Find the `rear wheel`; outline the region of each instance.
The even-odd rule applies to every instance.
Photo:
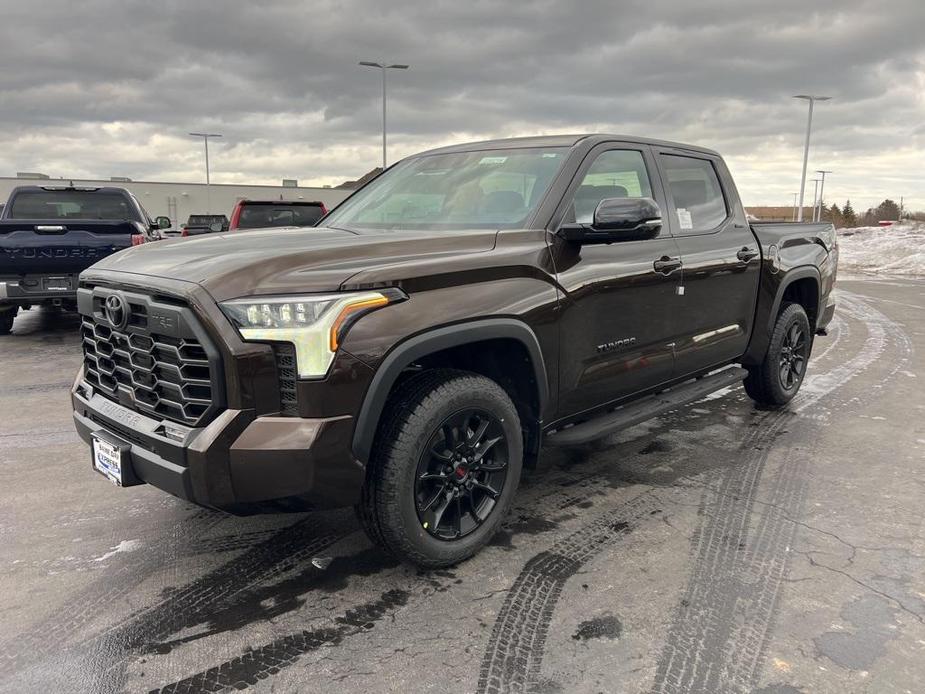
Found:
[[[775,323],[767,352],[761,364],[748,368],[749,374],[744,383],[746,391],[755,402],[772,407],[780,407],[786,404],[797,394],[804,378],[812,347],[812,333],[808,317],[801,305],[791,303],[783,306]]]
[[[5,335],[10,333],[16,316],[18,312],[19,307],[14,305],[15,306],[0,306],[0,335]]]
[[[506,392],[495,381],[469,372],[441,369],[419,374],[402,385],[390,399],[374,447],[361,502],[356,509],[361,523],[372,540],[400,558],[427,568],[448,567],[475,554],[492,538],[507,512],[517,487],[522,466],[522,435],[517,411]]]

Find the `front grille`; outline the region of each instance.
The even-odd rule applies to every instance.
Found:
[[[299,412],[296,387],[297,381],[297,366],[294,347],[290,344],[279,343],[273,346],[277,369],[279,385],[281,406],[281,413],[285,415],[297,416]]]
[[[126,302],[130,312],[124,328],[118,329],[103,316],[97,296],[93,296],[92,308],[82,316],[81,332],[84,355],[85,380],[102,396],[143,413],[167,419],[190,426],[200,425],[215,409],[220,393],[214,378],[214,358],[205,344],[186,326],[190,319],[180,316],[177,309],[160,308],[147,297],[133,294]],[[167,325],[174,334],[170,335],[156,329],[154,325]],[[158,320],[148,322],[153,306]]]

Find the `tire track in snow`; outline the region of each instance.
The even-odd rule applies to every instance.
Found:
[[[788,448],[777,467],[766,473],[769,437],[764,436],[760,454],[725,472],[718,490],[703,497],[698,516],[702,519],[693,544],[694,566],[659,660],[652,692],[659,694],[713,691],[751,692],[761,671],[783,580],[789,570],[789,551],[798,528],[792,520],[801,517],[807,491],[807,469],[812,462],[814,450]],[[889,348],[897,351],[894,366],[884,379],[892,377],[909,356],[909,339],[898,325],[855,295],[842,293],[846,312],[866,325],[867,336],[860,351],[854,357],[824,373],[807,377],[804,388],[791,404],[790,410],[775,412],[768,420],[768,433],[773,437],[787,423],[803,425],[795,416],[816,405],[878,361]],[[756,491],[763,478],[769,497],[756,505]],[[799,439],[813,442],[810,435]]]
[[[477,692],[482,693],[530,691],[540,671],[548,626],[565,582],[580,566],[570,572],[541,552],[528,562],[507,595],[497,618],[482,660]],[[746,437],[741,446],[747,461],[727,472],[724,482],[726,488],[719,498],[734,506],[737,496],[741,506],[717,511],[727,516],[728,528],[701,528],[705,552],[714,564],[732,566],[736,556],[729,551],[730,538],[742,533],[747,527],[751,508],[769,445],[793,414],[787,411],[767,413]],[[874,361],[883,348],[883,329],[878,329],[865,343],[859,354],[848,362],[847,369],[836,365],[840,381],[823,380],[816,385],[812,394],[800,394],[793,404],[794,408],[803,408],[826,396],[853,375]],[[605,542],[590,542],[588,553],[582,554],[582,562],[588,561],[619,536],[609,536]],[[864,321],[864,307],[855,301],[847,311]],[[798,490],[782,490],[783,494],[796,499]],[[847,329],[843,321],[839,326],[839,336]],[[765,531],[766,543],[773,538],[770,531]],[[701,582],[709,582],[708,577],[702,577]],[[762,558],[770,553],[763,550]],[[829,374],[818,374],[822,379]]]

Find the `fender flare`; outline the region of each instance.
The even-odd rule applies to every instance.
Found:
[[[546,370],[539,341],[531,328],[522,321],[509,318],[492,318],[465,322],[432,329],[414,336],[400,343],[388,352],[377,369],[363,400],[356,422],[352,444],[353,455],[365,465],[368,461],[381,415],[392,388],[402,371],[414,361],[430,354],[454,347],[494,339],[515,339],[524,346],[530,358],[536,383],[539,410],[538,415],[544,411],[549,399],[549,388]]]
[[[814,266],[800,266],[787,271],[784,275],[778,287],[768,319],[768,335],[773,328],[774,322],[777,316],[784,294],[789,286],[795,281],[807,278],[815,279],[817,287],[817,308],[821,306],[821,289],[822,285],[820,271]],[[818,321],[818,314],[816,318]]]
[[[817,306],[821,308],[821,274],[816,266],[808,265],[803,265],[791,269],[781,274],[770,308],[766,316],[766,321],[764,325],[760,325],[756,320],[753,336],[742,359],[742,363],[748,365],[758,364],[762,361],[765,355],[784,294],[789,286],[795,281],[807,278],[813,278],[817,284]],[[820,318],[817,314],[816,321]]]

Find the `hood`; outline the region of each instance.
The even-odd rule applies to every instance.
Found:
[[[356,273],[403,263],[416,259],[431,261],[467,254],[490,251],[494,247],[496,230],[444,231],[366,231],[355,233],[337,229],[322,228],[280,228],[209,234],[205,236],[158,241],[131,248],[105,259],[93,266],[93,271],[116,271],[193,282],[202,286],[218,301],[244,296],[335,291]]]

